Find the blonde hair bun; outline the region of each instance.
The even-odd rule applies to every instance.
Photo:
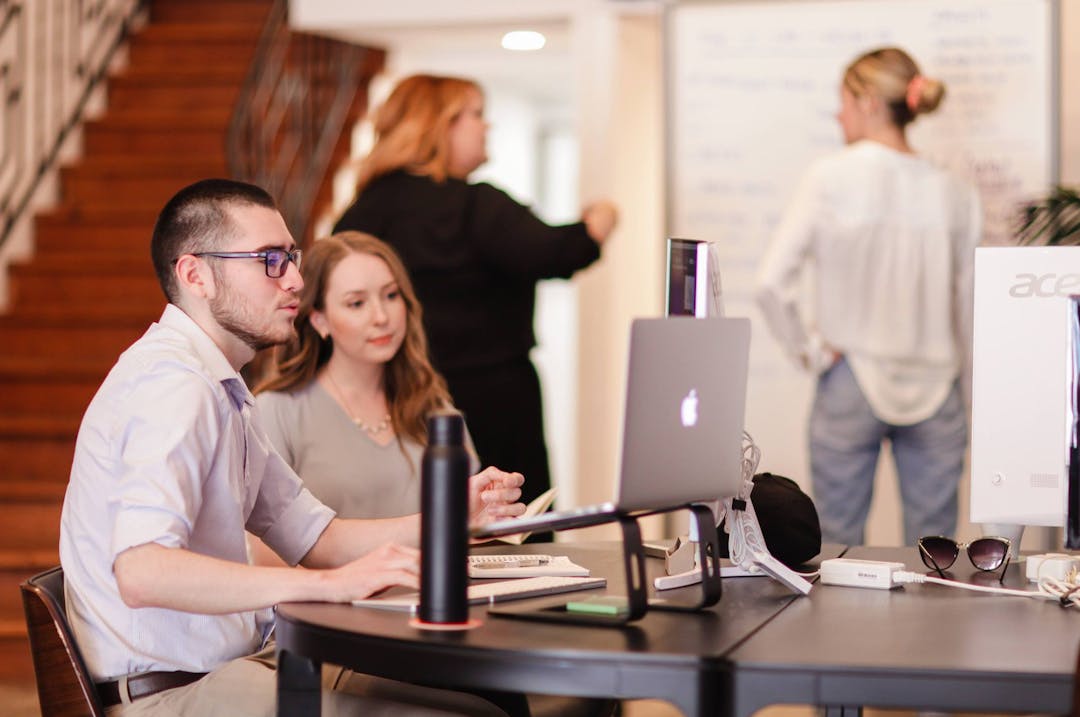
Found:
[[[943,82],[935,78],[918,75],[922,80],[915,101],[908,105],[915,115],[930,113],[937,109],[945,95],[945,86]]]

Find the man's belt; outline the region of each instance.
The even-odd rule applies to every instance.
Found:
[[[126,681],[126,692],[129,702],[167,690],[188,685],[202,678],[207,673],[199,673],[176,671],[151,671],[108,682],[98,683],[97,687],[102,702],[106,708],[123,702],[122,695],[125,691],[123,685]]]

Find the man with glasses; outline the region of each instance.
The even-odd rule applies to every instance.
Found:
[[[270,196],[258,187],[228,180],[205,180],[179,191],[161,211],[151,241],[152,262],[168,302],[160,319],[119,359],[88,408],[81,425],[61,522],[60,555],[66,578],[68,618],[110,715],[273,715],[276,697],[273,647],[269,642],[273,605],[285,601],[351,601],[393,585],[418,586],[418,515],[374,521],[341,520],[313,497],[274,449],[260,426],[252,395],[237,372],[260,350],[290,340],[297,311],[301,256]],[[366,678],[362,697],[327,691],[323,699],[327,714],[502,714],[490,704],[472,695],[429,690]],[[521,514],[520,476],[489,468],[470,480],[470,509],[473,522]],[[257,567],[247,563],[245,530],[257,535],[289,563],[312,569]],[[395,704],[407,694],[419,703]]]

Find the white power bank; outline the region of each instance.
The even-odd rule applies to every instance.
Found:
[[[823,560],[820,566],[821,584],[882,589],[891,589],[899,586],[892,580],[893,573],[905,570],[905,564],[898,562],[873,561],[841,558]]]

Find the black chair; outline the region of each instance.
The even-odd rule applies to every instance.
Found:
[[[94,682],[91,678],[67,621],[65,607],[63,569],[57,566],[35,576],[20,584],[32,655],[42,717],[104,717],[105,712]]]

